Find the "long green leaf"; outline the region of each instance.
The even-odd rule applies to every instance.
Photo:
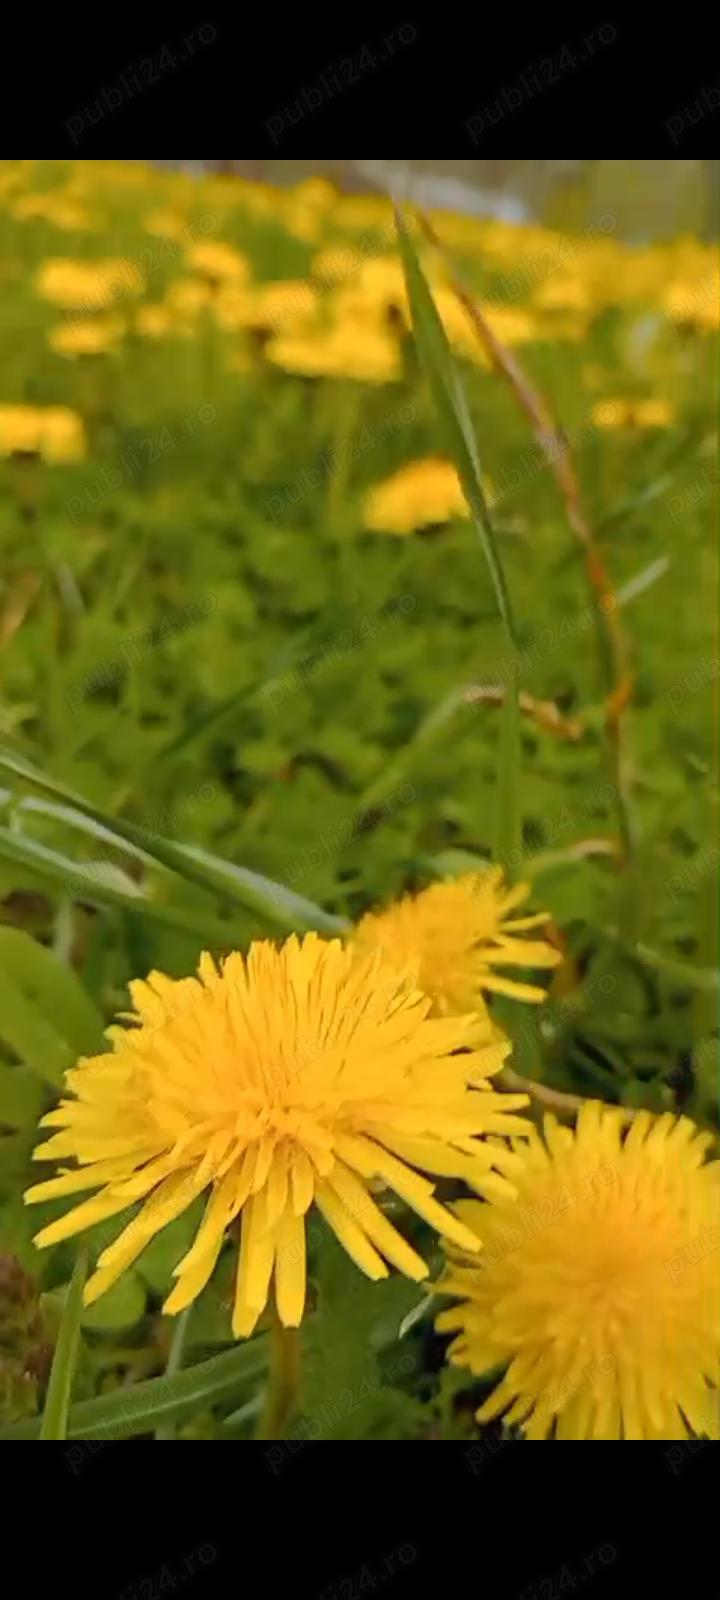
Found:
[[[186,864],[200,863],[208,879],[213,878],[218,893],[227,896],[231,887],[236,890],[234,898],[244,907],[283,929],[300,931],[313,930],[336,934],[346,931],[349,925],[346,919],[328,913],[311,901],[273,880],[221,858],[199,846],[191,845],[177,845],[176,849]]]
[[[80,1246],[68,1291],[50,1374],[44,1413],[39,1428],[39,1438],[46,1440],[63,1440],[66,1436],[69,1405],[79,1345],[83,1289],[87,1272],[88,1256],[86,1246]]]
[[[94,872],[93,863],[79,863],[32,838],[0,827],[0,857],[47,882],[56,884],[73,897],[102,909],[110,909],[137,914],[160,925],[218,948],[231,947],[234,941],[234,926],[230,921],[224,922],[199,908],[190,911],[155,901],[143,893],[130,892],[105,881]],[[245,930],[237,929],[237,941],[245,938]]]
[[[261,1336],[192,1367],[188,1367],[169,1377],[164,1375],[76,1404],[69,1412],[66,1436],[68,1440],[101,1441],[109,1442],[156,1430],[162,1424],[179,1420],[195,1411],[233,1400],[242,1385],[260,1378],[265,1370],[267,1361],[265,1337]],[[40,1419],[33,1419],[0,1429],[0,1441],[37,1439],[40,1434]]]
[[[477,444],[462,383],[444,328],[427,283],[405,220],[400,213],[396,213],[398,237],[418,354],[428,375],[439,416],[488,565],[500,615],[504,623],[510,645],[516,652],[518,647],[510,598],[482,483]]]
[[[456,467],[474,526],[486,558],[509,651],[520,669],[520,656],[510,596],[483,487],[477,444],[463,386],[446,334],[426,280],[405,220],[396,212],[397,231],[418,356],[428,376],[448,449]],[[499,764],[495,848],[509,875],[520,844],[520,735],[517,678],[512,678],[505,697]]]
[[[63,784],[38,769],[30,762],[6,746],[0,746],[0,769],[10,772],[45,794],[89,818],[92,822],[113,834],[118,841],[126,840],[163,866],[181,877],[254,913],[275,927],[290,931],[316,929],[325,932],[343,931],[344,922],[280,884],[204,851],[181,845],[137,825],[111,818]]]
[[[228,861],[200,847],[174,842],[174,849],[185,857],[201,863],[217,876],[218,892],[227,894],[226,879],[243,891],[242,903],[245,908],[256,910],[261,917],[266,916],[268,895],[272,895],[279,908],[280,926],[294,929],[319,927],[319,919],[324,918],[323,931],[340,932],[346,925],[342,919],[323,912],[321,908],[278,883]],[[153,864],[152,853],[124,837],[119,838],[110,825],[98,822],[75,807],[55,804],[44,800],[30,801],[30,805],[64,823],[127,852],[143,862]]]

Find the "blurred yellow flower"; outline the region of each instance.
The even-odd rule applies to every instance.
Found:
[[[65,407],[0,406],[0,454],[7,457],[16,454],[36,455],[49,463],[58,464],[82,459],[87,454],[87,444],[82,420],[78,414]]]
[[[273,280],[255,285],[248,289],[244,297],[238,292],[232,297],[229,289],[219,296],[216,311],[219,318],[225,317],[225,326],[275,332],[291,326],[294,334],[300,322],[314,312],[318,298],[317,288],[304,279]]]
[[[535,316],[531,311],[514,307],[506,307],[489,304],[483,307],[486,318],[492,330],[501,343],[512,346],[530,342],[538,338],[537,321]]]
[[[450,344],[455,353],[484,368],[489,367],[489,359],[482,340],[472,323],[468,313],[453,289],[438,287],[433,290],[433,296],[437,310]]]
[[[716,330],[720,325],[720,283],[716,266],[703,276],[694,278],[675,278],[665,289],[662,302],[665,313],[676,328],[697,330],[704,333]]]
[[[427,458],[406,464],[387,479],[373,486],[366,494],[363,513],[364,526],[371,530],[405,537],[421,527],[441,524],[458,517],[467,519],[469,512],[456,469],[451,463],[439,458]]]
[[[310,933],[302,941],[293,936],[280,948],[264,940],[226,958],[219,972],[210,955],[202,955],[198,977],[175,981],[157,971],[131,986],[135,1026],[108,1029],[113,1051],[83,1060],[65,1076],[69,1095],[41,1121],[56,1131],[34,1151],[37,1159],[61,1161],[63,1173],[28,1190],[31,1204],[96,1189],[96,1194],[41,1230],[34,1241],[40,1248],[64,1240],[141,1202],[140,1210],[101,1255],[83,1294],[88,1305],[104,1294],[134,1262],[152,1238],[210,1188],[203,1220],[190,1249],[175,1269],[176,1283],[163,1308],[176,1314],[196,1299],[210,1278],[230,1224],[241,1215],[242,1231],[232,1324],[235,1337],[249,1336],[266,1306],[272,1277],[279,1318],[288,1327],[300,1324],[305,1304],[306,1266],[305,1216],[314,1202],[355,1264],[373,1280],[388,1276],[388,1262],[416,1281],[428,1275],[425,1261],[402,1237],[369,1190],[374,1181],[391,1190],[438,1232],[469,1252],[479,1247],[474,1234],[434,1197],[434,1185],[422,1173],[470,1179],[477,1194],[505,1192],[518,1158],[500,1141],[483,1137],[525,1131],[526,1122],[514,1114],[528,1097],[495,1093],[488,1084],[510,1047],[493,1039],[486,1019],[474,1015],[429,1021],[430,1001],[376,954],[366,956]]]
[[[358,277],[359,290],[381,311],[393,309],[407,311],[408,302],[402,263],[398,255],[385,255],[365,258],[359,270]]]
[[[311,177],[289,190],[281,191],[282,216],[284,225],[290,235],[312,245],[320,238],[326,226],[326,219],[337,198],[337,194],[332,184],[320,177]]]
[[[606,429],[629,429],[662,428],[670,426],[675,419],[675,408],[669,400],[662,398],[652,398],[632,400],[622,397],[608,397],[596,403],[592,408],[591,419],[595,426]]]
[[[127,293],[135,295],[143,292],[145,281],[138,264],[130,258],[110,259],[92,262],[58,258],[48,258],[40,267],[35,279],[35,289],[38,296],[65,309],[99,310],[107,308]]]
[[[315,245],[322,236],[325,228],[325,220],[322,212],[316,208],[296,200],[286,204],[283,216],[283,224],[285,229],[290,236],[306,244]]]
[[[386,233],[393,226],[393,211],[391,202],[383,197],[368,195],[338,195],[334,203],[332,215],[333,226],[340,231],[363,232],[377,230]]]
[[[496,992],[532,1002],[545,1000],[544,989],[495,974],[494,968],[512,966],[551,969],[561,961],[560,954],[543,938],[527,939],[524,934],[547,924],[547,912],[518,916],[509,915],[529,897],[529,887],[522,884],[507,889],[501,868],[495,866],[483,871],[436,883],[415,895],[409,895],[381,910],[368,912],[358,923],[354,937],[360,948],[378,948],[432,997],[435,1015],[464,1012],[482,1005],[484,992]]]
[[[490,361],[482,338],[474,326],[469,314],[453,289],[443,286],[433,287],[433,297],[450,344],[456,353],[484,368],[489,368]],[[530,312],[512,307],[504,307],[479,300],[478,304],[484,318],[498,339],[504,344],[510,346],[536,340],[539,336],[536,318]]]
[[[75,358],[109,352],[117,348],[125,333],[124,324],[120,318],[100,315],[75,321],[59,323],[49,330],[47,337],[50,345],[57,353],[70,358]]]
[[[153,339],[160,339],[176,336],[191,337],[192,330],[188,323],[176,309],[169,305],[160,303],[148,303],[139,307],[133,322],[133,330],[142,337]]]
[[[191,278],[181,278],[172,283],[168,288],[165,299],[171,311],[184,318],[195,318],[213,303],[213,293],[209,283]]]
[[[390,333],[380,328],[347,324],[310,332],[291,329],[271,339],[266,346],[265,355],[271,362],[289,372],[315,377],[344,378],[373,383],[391,382],[401,376],[400,351]]]
[[[228,331],[236,331],[250,327],[253,321],[254,295],[252,289],[226,281],[218,290],[212,304],[212,314],[219,326]]]
[[[338,192],[333,183],[326,178],[318,175],[313,175],[300,182],[293,191],[296,200],[307,206],[320,211],[329,211],[334,207],[338,199]]]
[[[327,245],[312,258],[311,271],[313,276],[321,280],[323,284],[336,284],[356,275],[363,264],[365,258],[351,246],[338,244]]]
[[[712,1138],[687,1119],[636,1112],[629,1126],[620,1110],[589,1101],[580,1111],[575,1132],[547,1117],[542,1138],[534,1129],[528,1145],[515,1147],[522,1158],[515,1195],[455,1204],[456,1216],[484,1242],[478,1260],[451,1249],[451,1264],[437,1287],[460,1302],[437,1317],[437,1330],[455,1334],[448,1358],[479,1377],[504,1364],[507,1372],[476,1415],[482,1424],[502,1415],[505,1424],[521,1426],[529,1439],[654,1440],[686,1439],[692,1433],[718,1439],[718,1384],[720,1365],[720,1163],[703,1161]]]
[[[144,219],[144,224],[145,231],[154,236],[165,237],[175,241],[181,240],[185,235],[188,225],[185,219],[181,214],[170,209],[159,209],[148,213]]]
[[[19,220],[44,220],[65,231],[96,231],[100,224],[100,218],[77,199],[59,192],[29,194],[18,199],[11,208],[12,214]]]
[[[188,267],[212,283],[219,283],[229,280],[235,283],[245,283],[250,279],[251,271],[248,259],[231,245],[221,241],[207,240],[194,243],[187,252]]]
[[[587,283],[577,276],[550,275],[535,288],[532,298],[535,306],[544,311],[563,311],[567,310],[586,311],[592,308],[592,297]]]

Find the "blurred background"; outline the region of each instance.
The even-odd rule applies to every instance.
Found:
[[[619,236],[633,242],[666,238],[684,230],[708,239],[717,237],[720,214],[719,165],[717,160],[680,159],[674,160],[417,160],[413,161],[281,160],[271,158],[253,161],[179,162],[159,163],[199,174],[209,171],[233,173],[251,180],[288,186],[313,173],[324,175],[346,192],[371,192],[380,187],[424,206],[437,206],[475,216],[498,216],[519,222],[541,220],[556,227],[579,232],[610,204]]]

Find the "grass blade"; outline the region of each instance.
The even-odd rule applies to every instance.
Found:
[[[127,841],[164,867],[204,889],[250,911],[270,924],[285,931],[305,931],[311,929],[337,933],[345,927],[344,922],[303,897],[294,894],[283,885],[201,850],[179,844],[139,826],[109,817],[66,786],[38,769],[30,762],[6,746],[0,746],[0,769],[13,774],[44,794],[79,813],[114,836],[117,841]]]
[[[58,1441],[66,1438],[69,1405],[79,1344],[83,1289],[87,1272],[88,1258],[86,1246],[81,1246],[78,1252],[67,1296],[49,1379],[45,1408],[39,1427],[39,1439]]]
[[[509,593],[482,484],[477,445],[462,383],[448,340],[404,218],[396,212],[398,238],[418,354],[428,376],[448,448],[454,461],[489,568],[499,612],[505,626],[509,644],[516,651],[518,647]]]
[[[70,1409],[65,1437],[70,1440],[110,1442],[155,1430],[166,1423],[179,1421],[194,1412],[234,1399],[242,1385],[260,1378],[267,1367],[266,1340],[262,1337],[234,1347],[208,1360],[170,1376],[164,1375],[78,1403]],[[30,1440],[40,1438],[41,1420],[37,1418],[0,1429],[0,1441]]]
[[[246,929],[236,929],[231,921],[224,921],[198,909],[191,912],[153,900],[143,893],[130,892],[108,883],[96,876],[92,863],[79,863],[32,838],[0,827],[0,858],[10,862],[46,882],[53,883],[70,896],[98,908],[134,913],[165,927],[220,949],[232,946],[235,939],[242,942],[246,937]]]
[[[426,280],[405,220],[396,212],[397,231],[418,354],[428,376],[448,449],[454,462],[480,543],[485,555],[510,654],[519,661],[519,652],[511,601],[483,488],[477,445],[462,383],[439,315]],[[505,698],[499,760],[495,848],[510,874],[510,864],[520,846],[520,734],[517,678]]]

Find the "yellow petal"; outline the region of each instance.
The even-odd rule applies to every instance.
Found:
[[[252,1195],[243,1209],[241,1242],[232,1325],[235,1337],[244,1337],[252,1330],[266,1304],[275,1251],[275,1236],[263,1228],[263,1221],[257,1198]]]
[[[104,1192],[85,1201],[56,1221],[42,1229],[34,1238],[33,1242],[37,1248],[44,1248],[68,1238],[75,1234],[128,1209],[129,1202],[124,1198],[118,1198],[116,1194]]]
[[[60,1197],[113,1182],[125,1176],[127,1172],[127,1163],[124,1158],[114,1158],[103,1162],[93,1163],[32,1186],[24,1194],[25,1203],[31,1204]]]
[[[429,1270],[427,1264],[397,1231],[375,1203],[367,1190],[357,1177],[341,1164],[337,1162],[329,1181],[341,1200],[353,1216],[360,1221],[363,1230],[391,1264],[414,1281],[420,1281],[427,1277]]]
[[[299,1327],[304,1310],[306,1289],[306,1249],[304,1216],[296,1214],[292,1207],[287,1204],[277,1227],[275,1265],[275,1293],[278,1315],[283,1325],[289,1327]]]
[[[321,1180],[316,1184],[315,1193],[316,1204],[343,1247],[361,1270],[375,1282],[388,1276],[388,1269],[384,1262],[326,1180]]]
[[[204,1216],[190,1250],[174,1270],[174,1275],[178,1281],[162,1306],[165,1314],[174,1314],[184,1309],[198,1296],[209,1280],[219,1256],[226,1230],[232,1218],[237,1191],[237,1177],[228,1174],[216,1187],[207,1204]]]

